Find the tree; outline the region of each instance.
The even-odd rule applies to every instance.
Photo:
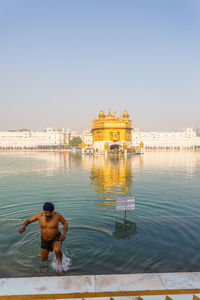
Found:
[[[71,139],[69,143],[71,146],[76,146],[81,145],[82,141],[80,137],[75,137]]]
[[[30,131],[30,129],[24,128],[20,129],[19,128],[19,132],[23,132]]]

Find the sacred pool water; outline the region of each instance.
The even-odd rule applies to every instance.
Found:
[[[33,153],[0,153],[0,277],[8,277],[62,275],[95,274],[161,272],[190,271],[200,271],[200,153],[189,151],[151,151],[143,155],[123,156],[83,156],[79,153],[63,153],[53,152]],[[41,211],[44,201],[50,201],[54,203],[57,210],[68,220],[69,228],[66,239],[63,243],[62,247],[64,254],[63,271],[58,273],[53,255],[48,263],[42,263],[40,257],[40,230],[38,222],[29,225],[22,236],[17,231],[25,219]],[[120,211],[116,210],[116,196],[133,195],[136,199],[136,206],[134,211]]]

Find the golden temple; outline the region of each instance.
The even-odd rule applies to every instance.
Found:
[[[94,153],[123,153],[130,149],[132,145],[132,122],[129,118],[129,115],[126,109],[123,114],[116,116],[116,110],[112,115],[110,111],[105,115],[103,110],[101,110],[97,118],[93,119],[93,123],[91,131],[93,140],[93,145]]]

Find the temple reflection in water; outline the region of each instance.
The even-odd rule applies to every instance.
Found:
[[[107,157],[103,156],[93,157],[82,157],[83,168],[88,166],[91,170],[91,185],[94,189],[98,196],[98,205],[115,205],[115,197],[118,195],[129,195],[129,190],[131,186],[133,178],[132,177],[132,166],[131,159],[124,157]]]
[[[94,189],[98,196],[96,203],[102,207],[109,205],[115,207],[116,201],[115,203],[116,196],[125,195],[130,195],[129,189],[130,190],[133,178],[132,175],[132,158],[128,157],[113,156],[113,157],[98,156],[94,157],[92,156],[82,157],[83,168],[91,168],[91,185]],[[126,213],[123,221],[115,221],[114,228],[115,228],[112,234],[113,238],[118,240],[125,239],[130,239],[136,232],[136,223],[130,220],[126,220]],[[123,215],[124,211],[119,212]]]

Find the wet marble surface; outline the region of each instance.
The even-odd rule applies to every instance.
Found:
[[[0,296],[7,295],[21,295],[44,294],[53,294],[72,293],[81,292],[79,293],[90,292],[95,292],[95,276],[67,276],[63,277],[59,277],[46,277],[24,278],[20,278],[0,279]]]
[[[185,272],[183,273],[164,273],[160,274],[160,277],[166,289],[196,289],[200,288],[200,273],[194,272]]]
[[[48,277],[17,278],[4,278],[0,279],[0,296],[13,295],[54,294],[96,292],[132,291],[160,290],[181,289],[200,289],[200,273],[190,272],[192,273],[179,273],[135,274],[112,275],[70,276]],[[193,295],[173,295],[173,300],[192,300]],[[145,300],[165,300],[165,296],[141,296]],[[136,300],[138,297],[114,297],[115,300]],[[91,298],[89,299],[108,300],[111,298],[109,297],[97,298]]]
[[[165,289],[164,285],[161,280],[158,274],[131,274],[123,275],[125,274],[121,275],[102,275],[96,276],[96,290],[97,292],[110,291],[127,291],[146,290],[154,290]]]

